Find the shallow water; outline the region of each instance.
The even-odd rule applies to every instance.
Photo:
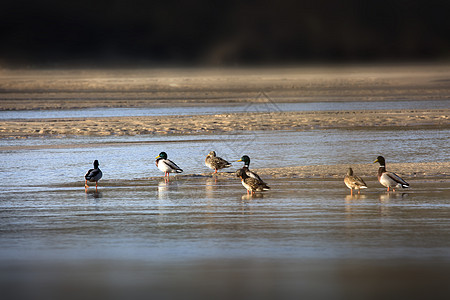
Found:
[[[368,181],[370,188],[358,196],[350,197],[342,181],[289,179],[268,180],[272,190],[260,196],[248,197],[238,179],[217,179],[210,177],[175,177],[168,183],[158,178],[125,182],[116,186],[101,187],[97,193],[91,188],[86,194],[82,187],[74,185],[20,188],[0,193],[0,243],[0,287],[8,299],[58,299],[101,298],[122,299],[126,298],[179,299],[270,299],[306,297],[316,299],[355,299],[381,297],[409,297],[431,293],[445,300],[449,296],[448,281],[450,270],[450,182],[412,181],[413,189],[388,194],[374,181]]]
[[[251,168],[268,168],[307,165],[349,164],[372,163],[379,154],[384,155],[388,162],[421,162],[446,161],[450,160],[450,149],[448,145],[450,129],[434,129],[420,130],[332,130],[239,132],[219,135],[165,136],[142,135],[138,136],[77,137],[55,138],[0,139],[0,157],[2,161],[0,167],[1,187],[5,190],[13,189],[17,186],[45,186],[70,183],[81,183],[87,170],[92,167],[92,162],[97,158],[104,175],[103,180],[129,180],[160,176],[161,172],[155,167],[155,157],[163,150],[184,170],[184,174],[198,174],[212,171],[204,165],[204,158],[209,151],[215,150],[218,155],[233,163],[233,171],[243,165],[235,161],[245,154],[251,156]],[[378,169],[374,165],[374,173]]]
[[[413,109],[448,109],[450,106],[449,100],[409,101],[381,101],[373,102],[369,101],[351,102],[318,102],[296,103],[275,103],[268,99],[262,103],[254,103],[234,105],[218,105],[210,106],[206,105],[190,107],[179,107],[175,106],[167,107],[141,108],[102,108],[82,109],[60,110],[29,110],[7,111],[0,111],[0,120],[15,119],[67,118],[88,117],[119,117],[142,116],[186,115],[235,113],[246,112],[267,112],[282,111],[286,112],[299,111],[322,111],[345,110],[360,110]]]
[[[260,196],[248,197],[238,179],[217,179],[196,174],[212,172],[203,165],[205,154],[212,150],[230,161],[236,161],[244,152],[252,158],[251,166],[255,168],[316,164],[370,163],[382,152],[392,162],[448,161],[450,157],[448,145],[449,130],[383,130],[332,130],[245,132],[223,135],[169,136],[129,136],[8,139],[0,140],[0,188],[0,288],[7,299],[88,299],[92,298],[195,299],[287,299],[412,298],[433,293],[435,299],[447,299],[450,294],[448,279],[450,275],[450,183],[446,180],[409,180],[412,188],[389,194],[371,177],[367,181],[370,188],[351,198],[342,180],[267,179],[272,190]],[[154,157],[163,150],[186,171],[187,176],[171,178],[169,184],[160,178],[162,174],[154,164]],[[92,187],[85,194],[82,176],[97,158],[104,173],[98,192]],[[234,163],[231,172],[242,164]]]

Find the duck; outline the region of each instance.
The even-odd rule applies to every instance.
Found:
[[[231,163],[220,157],[216,156],[216,152],[214,151],[212,151],[206,156],[205,161],[205,165],[211,169],[215,170],[214,173],[214,174],[218,172],[219,168],[220,169],[231,167]]]
[[[249,156],[245,155],[244,155],[236,162],[244,162],[244,164],[243,168],[247,175],[248,176],[256,179],[262,183],[265,183],[260,177],[258,174],[250,170],[249,171],[250,160]]]
[[[181,173],[184,171],[179,167],[172,161],[167,158],[168,157],[166,153],[167,152],[161,152],[156,158],[156,162],[155,162],[158,169],[164,172],[164,177],[169,177],[170,172],[171,173]]]
[[[87,183],[88,181],[91,182],[95,182],[96,184],[96,190],[97,192],[98,182],[102,177],[102,172],[99,168],[99,164],[98,160],[94,160],[93,164],[94,168],[93,169],[89,169],[85,175],[85,189],[86,191],[89,187]]]
[[[378,180],[383,186],[387,187],[387,191],[390,191],[390,187],[395,193],[395,188],[408,188],[410,185],[398,175],[392,172],[388,172],[386,171],[385,162],[385,158],[382,156],[378,156],[376,160],[372,163],[377,163],[377,161],[380,165],[380,166],[378,170]]]
[[[240,168],[236,173],[237,177],[241,178],[242,185],[246,188],[247,192],[247,194],[251,193],[252,195],[256,192],[260,192],[265,191],[271,189],[265,183],[261,182],[254,178],[248,176],[246,172],[243,168]]]
[[[358,176],[354,175],[353,172],[352,168],[350,167],[348,170],[347,174],[344,178],[344,182],[347,187],[351,190],[351,194],[353,197],[353,189],[354,189],[358,190],[358,194],[360,194],[360,189],[364,189],[368,187],[367,186],[363,179]]]

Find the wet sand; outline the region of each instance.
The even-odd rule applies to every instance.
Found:
[[[439,109],[437,110],[418,110],[344,111],[310,112],[285,112],[245,113],[206,115],[171,116],[155,117],[151,116],[141,117],[76,118],[44,119],[10,120],[0,121],[0,137],[18,137],[56,135],[128,135],[151,134],[192,134],[219,133],[243,130],[297,130],[320,129],[384,127],[423,127],[436,126],[444,128],[450,128],[450,109]]]
[[[320,179],[343,178],[348,167],[352,167],[356,175],[366,178],[374,178],[378,169],[378,164],[338,164],[334,165],[321,165],[299,166],[276,168],[267,168],[251,169],[265,179],[276,178],[291,178]],[[405,179],[410,178],[420,178],[439,179],[448,178],[450,175],[450,162],[428,162],[424,163],[389,163],[388,170],[393,172],[399,175]],[[236,173],[224,171],[213,175],[208,173],[200,174],[203,176],[230,178],[236,177]],[[175,175],[181,177],[190,175]]]

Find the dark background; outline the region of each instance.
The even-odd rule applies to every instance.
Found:
[[[107,1],[83,0],[40,0],[32,1],[12,0],[0,5],[0,67],[135,66],[211,66],[286,65],[306,63],[421,61],[450,60],[450,1],[443,0],[411,1],[407,0],[347,1],[342,0],[280,1],[232,1],[116,0]]]

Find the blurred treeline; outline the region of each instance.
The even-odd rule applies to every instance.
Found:
[[[206,65],[212,66],[309,63],[313,62],[366,62],[432,60],[448,60],[450,56],[450,1],[442,0],[413,1],[409,0],[379,0],[375,1],[353,0],[332,0],[224,1],[188,0],[184,1],[166,0],[162,1],[142,0],[79,0],[75,1],[47,0],[11,0],[0,7],[0,66],[126,65]]]

